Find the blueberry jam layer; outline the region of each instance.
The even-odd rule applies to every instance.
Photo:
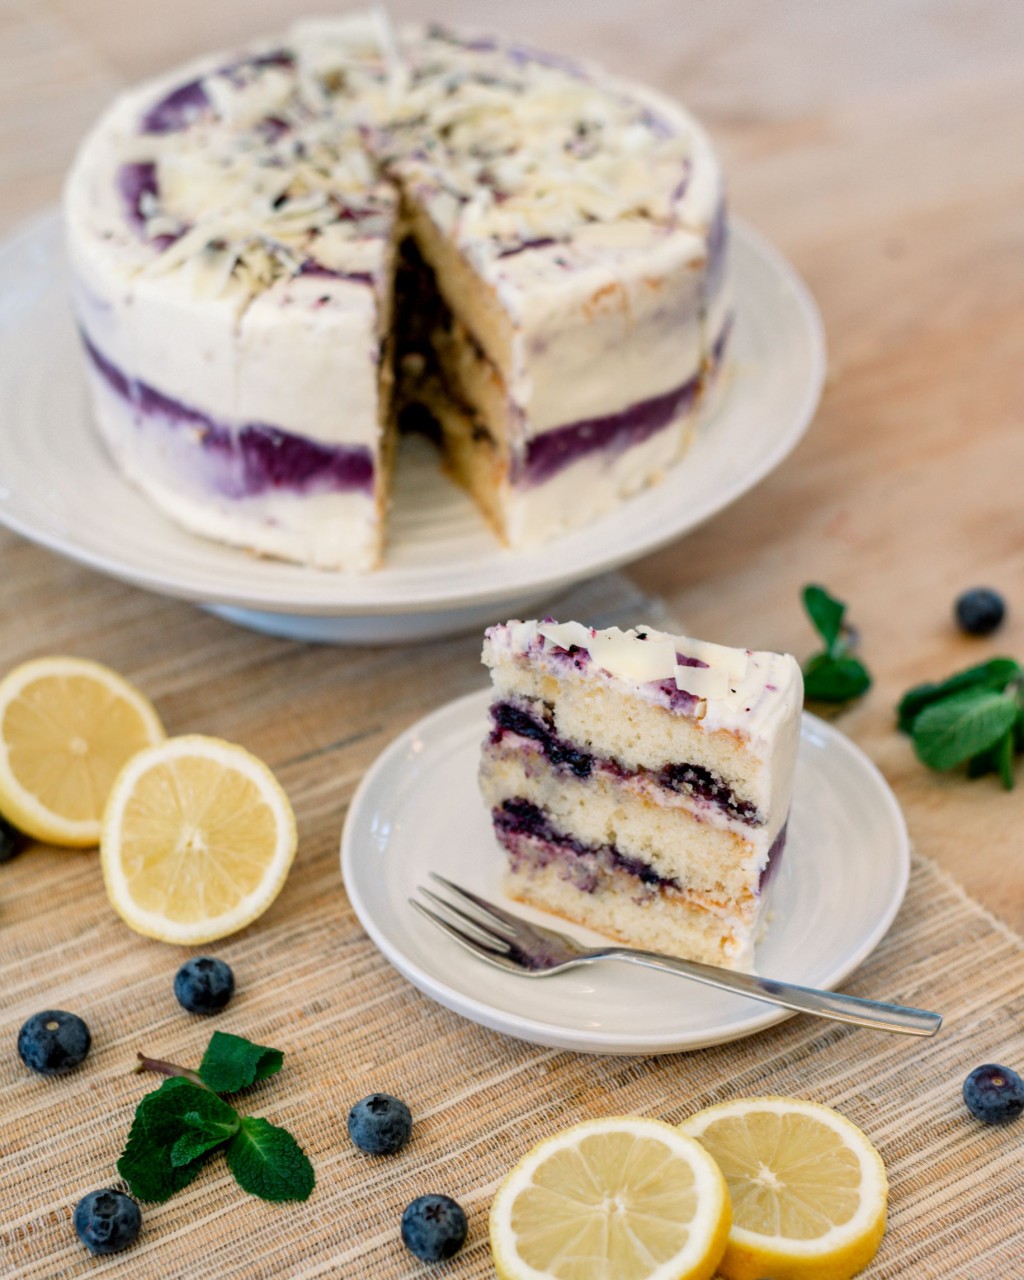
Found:
[[[570,772],[579,778],[587,778],[595,768],[600,768],[620,778],[646,778],[668,790],[717,807],[733,819],[751,826],[764,825],[764,817],[754,804],[737,796],[723,779],[702,766],[688,763],[672,763],[658,770],[627,769],[614,760],[596,757],[557,735],[554,730],[552,717],[542,719],[532,710],[510,702],[497,702],[490,709],[492,724],[490,743],[496,745],[509,734],[534,741],[553,767]]]
[[[621,853],[613,844],[592,845],[583,842],[558,830],[539,807],[524,798],[513,798],[492,809],[492,820],[499,839],[509,856],[511,870],[516,871],[532,866],[546,865],[555,860],[565,865],[568,877],[580,892],[595,892],[611,873],[622,873],[629,875],[648,888],[682,890],[678,880],[661,876],[646,863]]]
[[[215,420],[200,411],[167,396],[147,384],[129,377],[108,360],[83,333],[82,337],[89,359],[110,390],[131,406],[137,421],[155,420],[177,428],[188,429],[199,441],[204,455],[213,465],[220,491],[230,498],[251,498],[275,491],[301,494],[362,492],[371,497],[374,490],[374,467],[372,455],[366,446],[324,445],[268,424],[250,423],[232,427]]]
[[[762,893],[777,873],[778,868],[786,842],[788,825],[788,819],[780,829],[769,849],[765,864],[761,871],[757,892]]]
[[[692,408],[700,391],[701,379],[698,373],[676,389],[635,404],[620,412],[567,424],[533,438],[528,442],[525,456],[513,476],[513,483],[524,487],[545,482],[580,459],[599,451],[618,453],[645,442]]]

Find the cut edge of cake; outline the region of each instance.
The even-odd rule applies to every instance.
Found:
[[[507,862],[506,889],[510,896],[630,945],[739,969],[753,969],[754,948],[765,921],[765,900],[785,847],[802,709],[802,674],[791,655],[729,648],[645,627],[597,631],[577,623],[514,621],[487,630],[482,656],[492,675],[491,729],[481,754],[480,787]]]

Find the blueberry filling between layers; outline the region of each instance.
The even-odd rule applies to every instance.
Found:
[[[493,727],[490,737],[491,744],[498,745],[506,734],[512,734],[535,742],[554,768],[566,768],[580,778],[587,778],[597,766],[621,778],[647,777],[665,789],[714,805],[730,817],[749,826],[762,826],[766,819],[752,802],[738,798],[725,781],[703,766],[684,762],[669,764],[658,770],[627,769],[611,759],[596,757],[558,736],[550,723],[541,720],[531,711],[509,702],[498,702],[490,710]]]
[[[592,893],[599,888],[602,876],[617,871],[629,875],[648,887],[682,890],[678,879],[662,876],[641,860],[623,854],[612,844],[595,845],[585,843],[558,830],[539,807],[524,798],[512,798],[491,810],[494,828],[509,855],[512,871],[519,870],[522,865],[536,861],[535,853],[518,848],[518,839],[525,838],[539,842],[550,849],[550,859],[566,859],[572,868],[572,881],[579,892]]]
[[[588,844],[557,829],[543,810],[525,798],[513,797],[492,808],[492,820],[498,839],[508,854],[512,872],[526,870],[532,865],[545,866],[556,860],[564,862],[569,873],[567,877],[580,892],[593,893],[599,888],[602,877],[617,872],[629,875],[648,888],[681,891],[685,888],[676,878],[661,876],[646,862],[622,853],[614,844]],[[771,845],[758,882],[758,894],[762,893],[776,873],[786,843],[787,827],[785,822]],[[525,840],[535,842],[529,849],[522,846]]]
[[[544,483],[581,459],[595,453],[620,454],[658,434],[695,406],[701,391],[702,375],[699,371],[680,386],[615,413],[565,424],[530,439],[521,454],[513,454],[510,472],[511,484],[521,489]],[[401,243],[396,283],[397,313],[404,317],[395,348],[395,375],[402,406],[424,402],[428,382],[434,378],[444,391],[480,429],[480,439],[491,434],[454,384],[438,351],[450,343],[456,319],[438,287],[436,275],[410,236]],[[491,363],[475,335],[460,321],[464,340],[472,347],[478,359]],[[516,246],[510,254],[544,247],[551,242],[540,240]],[[410,355],[422,371],[418,378],[409,376]],[[522,413],[513,405],[512,413]]]
[[[217,487],[230,499],[251,498],[271,491],[288,491],[302,494],[356,492],[374,494],[374,463],[369,449],[364,446],[328,445],[313,441],[268,424],[252,423],[231,427],[128,376],[107,359],[82,332],[83,344],[94,366],[109,388],[132,407],[137,419],[156,418],[171,425],[197,433],[203,453],[220,465]]]
[[[564,425],[528,440],[524,458],[513,471],[513,483],[524,486],[542,483],[582,458],[598,451],[620,453],[647,440],[670,425],[695,405],[701,388],[701,377],[698,372],[681,386],[661,395],[639,402],[620,412]]]

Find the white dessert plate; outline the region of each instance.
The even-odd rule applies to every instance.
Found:
[[[551,597],[557,590],[639,557],[685,533],[742,495],[780,463],[806,430],[819,400],[825,367],[823,330],[815,305],[795,273],[770,245],[739,223],[733,240],[737,310],[731,377],[723,403],[686,458],[660,483],[594,524],[536,550],[512,551],[501,547],[465,494],[444,477],[428,444],[401,449],[385,567],[368,575],[327,573],[267,559],[198,538],[176,527],[117,472],[93,428],[68,289],[58,214],[49,211],[0,248],[0,523],[63,555],[137,586],[207,605],[236,622],[296,638],[348,642],[406,640],[470,629]]]
[[[407,900],[432,870],[500,902],[504,860],[475,780],[481,744],[487,732],[488,689],[445,705],[396,738],[366,773],[350,806],[341,841],[342,874],[350,902],[372,941],[406,978],[431,998],[477,1023],[517,1038],[553,1047],[613,1054],[649,1054],[689,1050],[746,1036],[794,1015],[742,996],[716,992],[681,978],[611,962],[541,979],[519,978],[475,960],[416,913]],[[909,841],[900,807],[883,777],[863,753],[836,729],[806,713],[803,718],[795,789],[786,848],[772,885],[768,928],[755,956],[761,974],[832,990],[867,957],[887,931],[904,896],[909,873]],[[585,941],[600,941],[597,934],[557,922],[532,908],[510,904],[527,917],[562,928]]]

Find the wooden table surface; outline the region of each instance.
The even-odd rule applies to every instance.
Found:
[[[501,30],[593,58],[681,97],[706,121],[723,155],[735,211],[772,239],[805,278],[824,315],[830,370],[818,417],[793,455],[751,494],[694,533],[629,568],[636,584],[663,599],[691,633],[726,643],[811,653],[815,641],[798,603],[802,584],[820,581],[847,602],[876,685],[837,722],[881,768],[902,803],[914,842],[1007,925],[1024,932],[1024,764],[1012,794],[991,777],[974,782],[926,772],[894,727],[893,707],[903,689],[1000,652],[1024,658],[1024,146],[1024,10],[1017,0],[914,0],[821,5],[809,0],[724,0],[712,6],[657,0],[568,2],[461,0],[441,6],[395,0],[396,17],[433,17]],[[0,669],[42,652],[77,652],[115,665],[157,697],[169,726],[219,732],[272,759],[282,743],[331,742],[339,736],[319,695],[340,663],[377,665],[387,657],[364,650],[316,649],[247,634],[192,608],[112,582],[0,530]],[[0,233],[57,199],[64,171],[85,128],[117,88],[194,54],[278,29],[307,6],[292,0],[0,0]],[[952,604],[960,590],[980,583],[1000,589],[1008,603],[1008,621],[990,640],[965,638],[952,623]],[[460,643],[456,690],[481,683],[470,644]],[[218,666],[197,683],[185,659],[198,643]],[[431,705],[430,689],[407,696],[410,717]]]

